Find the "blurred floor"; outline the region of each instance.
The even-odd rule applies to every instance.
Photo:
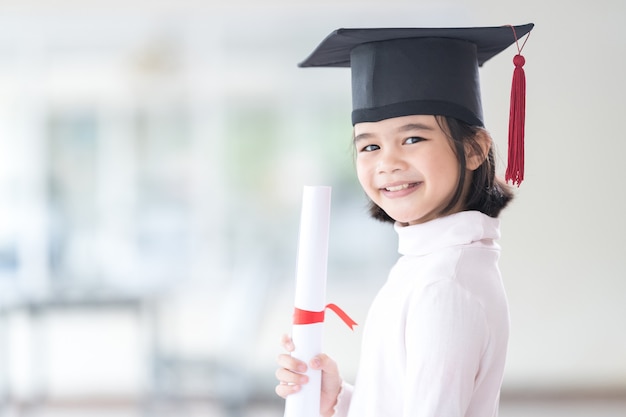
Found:
[[[243,410],[228,412],[217,404],[201,403],[178,403],[163,407],[152,411],[140,410],[136,407],[115,406],[99,407],[82,406],[78,407],[40,407],[28,410],[4,407],[0,413],[1,417],[170,417],[278,417],[283,415],[283,403],[279,401],[272,401],[268,404],[252,405]],[[624,399],[598,400],[575,400],[505,401],[501,404],[500,417],[622,417],[626,416],[626,398]]]
[[[568,402],[564,401],[552,402],[526,402],[522,403],[516,402],[509,403],[505,402],[501,404],[500,413],[500,417],[571,417],[626,417],[626,400],[620,402],[614,401],[603,402],[595,401],[586,402],[582,401]]]

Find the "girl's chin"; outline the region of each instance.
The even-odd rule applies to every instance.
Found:
[[[437,217],[437,216],[430,214],[426,214],[421,216],[417,215],[399,215],[395,216],[390,212],[390,217],[399,223],[405,226],[419,224],[424,223]]]
[[[389,214],[391,218],[395,221],[404,225],[406,225],[415,224],[420,222],[420,218],[416,219],[414,217],[410,216],[403,216],[397,215],[399,216],[394,216],[393,214]]]

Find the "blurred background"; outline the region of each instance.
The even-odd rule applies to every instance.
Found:
[[[502,215],[502,269],[511,307],[512,331],[500,416],[626,416],[626,199],[623,191],[626,138],[620,122],[626,109],[626,39],[621,32],[626,5],[618,0],[583,2],[527,0],[521,4],[497,0],[364,1],[4,0],[0,2],[0,416],[174,416],[257,417],[282,415],[284,404],[274,393],[274,372],[280,334],[289,333],[294,294],[296,247],[303,185],[331,185],[333,190],[327,300],[339,304],[362,325],[370,302],[397,256],[394,230],[367,218],[365,200],[354,176],[350,142],[350,73],[344,69],[300,69],[296,67],[329,32],[340,27],[422,26],[470,26],[536,23],[525,49],[527,81],[526,176],[514,204]],[[514,46],[481,69],[485,117],[502,161],[505,157]],[[362,327],[352,332],[332,315],[325,324],[325,350],[338,361],[346,380],[355,378]]]

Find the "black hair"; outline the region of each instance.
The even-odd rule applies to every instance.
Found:
[[[498,217],[502,209],[504,209],[513,198],[512,188],[496,176],[495,171],[496,165],[493,147],[489,146],[488,154],[484,158],[482,164],[472,173],[472,180],[462,206],[462,211],[477,210],[491,217]],[[464,186],[466,178],[466,147],[470,147],[472,152],[482,154],[482,148],[477,140],[477,135],[482,128],[470,125],[453,117],[435,116],[439,125],[446,134],[450,141],[460,166],[458,182],[454,193],[450,201],[440,214],[446,214],[456,207],[464,195]],[[383,209],[370,200],[369,213],[374,219],[384,222],[396,222]]]

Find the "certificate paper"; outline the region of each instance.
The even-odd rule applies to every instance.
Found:
[[[320,316],[321,311],[321,321],[304,324],[293,324],[292,337],[295,347],[291,355],[307,363],[316,355],[322,352],[323,320],[323,312],[325,308],[325,298],[326,288],[331,187],[323,186],[305,186],[303,192],[296,271],[295,310],[313,317]],[[302,390],[287,397],[284,417],[319,417],[320,413],[321,371],[308,369],[306,374],[309,378],[309,382],[302,386]]]

